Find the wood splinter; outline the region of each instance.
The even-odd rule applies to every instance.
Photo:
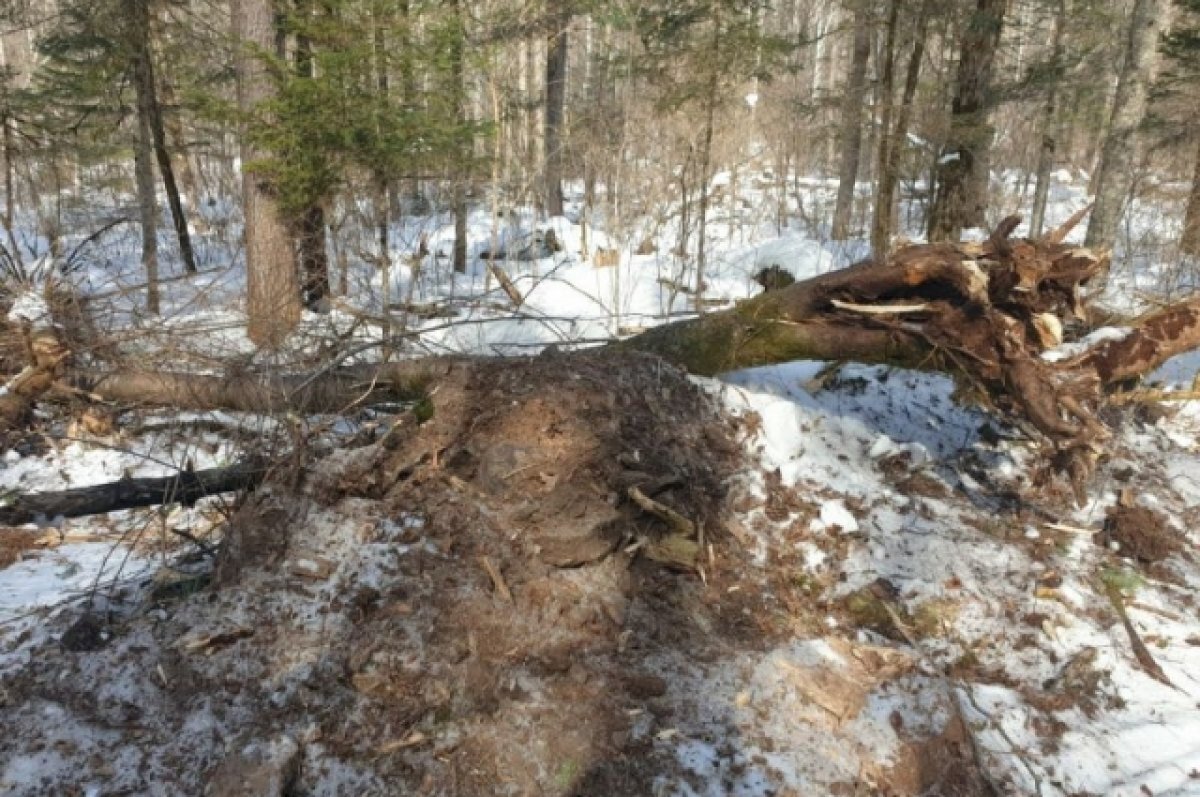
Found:
[[[479,559],[481,565],[491,579],[496,593],[507,603],[514,603],[514,598],[508,586],[499,569],[489,556],[481,556]]]
[[[630,498],[644,511],[655,516],[669,525],[674,533],[689,538],[696,537],[696,527],[693,522],[669,507],[647,496],[636,486],[632,486],[626,491]]]

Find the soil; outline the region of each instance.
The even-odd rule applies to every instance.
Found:
[[[7,567],[20,559],[25,551],[37,547],[38,543],[44,536],[40,532],[17,528],[8,528],[0,527],[0,569]]]
[[[32,772],[23,794],[67,793],[86,782],[105,794],[250,794],[245,784],[270,784],[271,794],[643,795],[681,767],[668,744],[675,722],[709,710],[683,674],[699,663],[729,660],[821,631],[821,622],[794,587],[792,569],[762,567],[728,527],[735,477],[747,468],[735,423],[685,374],[647,355],[549,355],[464,369],[433,392],[432,403],[400,416],[377,442],[309,464],[300,491],[268,486],[247,500],[231,520],[210,587],[130,612],[89,615],[85,644],[44,643],[5,683],[9,733],[0,738],[0,758]],[[961,727],[953,724],[925,735],[914,732],[870,778],[884,793],[848,782],[846,793],[977,794],[982,787]],[[631,486],[696,524],[698,558],[664,564],[646,555],[678,530],[628,499]],[[844,676],[847,705],[860,706],[888,672],[875,666]],[[810,505],[775,482],[763,505],[772,513],[808,511]],[[893,661],[887,650],[846,642],[841,652],[860,661]],[[793,666],[787,674],[802,686],[807,675]]]

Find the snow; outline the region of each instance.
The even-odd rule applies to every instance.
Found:
[[[1177,590],[1148,585],[1140,589],[1130,613],[1143,638],[1163,641],[1152,652],[1176,688],[1157,683],[1137,667],[1121,624],[1099,623],[1093,608],[1105,605],[1092,574],[1105,553],[1083,536],[1070,538],[1049,566],[1065,578],[1054,599],[1031,597],[1031,583],[1047,566],[1026,547],[1054,543],[1038,524],[1016,529],[1026,546],[996,539],[988,511],[960,499],[909,496],[899,492],[878,472],[879,460],[912,451],[929,452],[926,458],[910,457],[909,467],[932,468],[970,494],[983,489],[955,463],[987,461],[989,480],[1020,480],[1025,453],[1016,443],[1001,443],[998,450],[980,441],[974,432],[985,416],[950,401],[950,385],[941,377],[851,365],[822,380],[815,379],[817,364],[790,364],[730,374],[717,390],[734,413],[757,413],[762,427],[748,446],[789,485],[821,498],[804,556],[809,570],[833,569],[841,595],[884,576],[911,606],[952,596],[959,606],[949,638],[923,642],[914,651],[926,673],[925,694],[945,717],[953,702],[974,727],[988,767],[1026,794],[1198,794],[1195,773],[1200,770],[1200,651],[1189,609],[1179,607]],[[868,749],[883,757],[895,742],[879,718],[889,697],[871,692],[868,709],[830,734],[813,729],[802,708],[778,690],[780,664],[839,672],[846,666],[829,655],[826,642],[812,641],[756,659],[753,671],[775,675],[748,683],[730,673],[744,671],[744,664],[701,675],[691,688],[705,690],[712,701],[732,700],[750,685],[759,721],[738,727],[744,756],[765,761],[770,784],[799,793],[820,793],[841,776],[819,767],[864,766],[859,750]],[[1016,689],[939,675],[968,647],[986,663],[1035,692],[1085,649],[1099,650],[1096,669],[1106,677],[1098,692],[1111,701],[1093,715],[1071,707],[1056,713],[1066,730],[1050,744],[1030,723],[1041,712]],[[1175,428],[1127,429],[1114,448],[1164,459],[1165,480],[1143,488],[1142,499],[1170,512],[1200,506],[1197,474],[1196,413],[1184,414]],[[679,747],[680,762],[703,779],[729,778],[712,749],[690,738]],[[1036,630],[1033,646],[1024,641],[1029,631],[1013,621],[1005,606],[1021,606],[1047,614],[1050,631]],[[859,540],[840,561],[824,553],[826,535],[837,528]],[[1064,511],[1064,522],[1095,527],[1098,502],[1080,511]],[[701,716],[687,734],[717,733],[718,718]],[[845,505],[851,499],[868,499],[871,509],[857,519]],[[906,722],[931,721],[927,703],[923,709],[906,712]],[[1106,331],[1097,339],[1117,339],[1121,331]],[[1169,437],[1191,445],[1177,449]]]
[[[26,322],[32,325],[42,324],[51,320],[51,311],[45,299],[35,290],[27,290],[16,297],[8,313],[8,320],[12,323]]]
[[[690,777],[661,776],[655,793],[689,795],[820,794],[868,769],[890,766],[907,742],[896,726],[934,736],[960,715],[971,725],[989,771],[1022,794],[1200,794],[1200,654],[1193,602],[1200,576],[1195,563],[1171,560],[1175,583],[1147,580],[1137,590],[1129,617],[1176,688],[1163,686],[1139,669],[1122,626],[1113,622],[1096,574],[1120,561],[1086,535],[1055,533],[1033,511],[1017,519],[998,506],[996,494],[1029,490],[1032,453],[1019,435],[985,411],[956,402],[954,382],[942,376],[873,366],[796,362],[697,380],[734,415],[756,415],[762,426],[745,444],[757,467],[738,476],[750,495],[789,489],[812,505],[799,540],[784,536],[797,518],[777,523],[748,541],[764,568],[783,547],[797,556],[796,569],[831,584],[821,599],[832,604],[881,578],[894,585],[910,612],[938,600],[957,607],[941,620],[947,631],[909,646],[849,627],[843,615],[824,613],[825,633],[711,662],[660,662],[680,691],[704,700],[672,718],[672,732],[652,738]],[[577,195],[564,217],[540,221],[528,210],[470,216],[470,273],[452,276],[446,261],[454,232],[446,214],[404,219],[391,230],[390,281],[371,264],[351,258],[347,304],[354,313],[377,314],[387,299],[455,305],[455,318],[414,319],[413,353],[535,354],[547,345],[581,346],[687,316],[695,310],[686,294],[673,294],[662,280],[692,285],[695,273],[672,253],[675,232],[647,223],[616,235],[597,212],[588,245],[618,251],[618,264],[600,269],[583,256]],[[246,338],[236,202],[218,197],[202,207],[206,231],[196,236],[206,273],[164,286],[162,319],[146,319],[136,292],[121,289],[139,283],[133,235],[68,278],[106,307],[105,321],[131,338],[130,347],[164,366],[205,370],[213,357],[236,357],[248,367],[268,364]],[[706,297],[730,304],[760,291],[752,277],[763,268],[779,265],[799,280],[840,268],[868,254],[865,241],[831,242],[821,226],[800,221],[828,210],[838,181],[819,175],[783,175],[800,194],[785,200],[789,227],[775,220],[771,190],[755,188],[743,170],[735,183],[750,208],[741,214],[714,207]],[[113,542],[101,522],[72,521],[73,542],[30,552],[0,572],[0,673],[20,662],[56,609],[102,585],[144,578],[157,561],[146,551]],[[0,492],[54,490],[230,463],[240,449],[223,434],[59,440],[41,455],[7,450],[0,462]],[[1200,541],[1189,523],[1200,503],[1200,401],[1153,425],[1124,424],[1111,446],[1112,464],[1083,509],[1053,505],[1060,523],[1095,531],[1120,488],[1111,472],[1121,460],[1138,474],[1128,486],[1169,514],[1193,545]],[[380,521],[376,540],[360,544],[318,510],[307,550],[288,553],[298,567],[315,567],[323,551],[336,551],[343,564],[306,602],[300,619],[316,638],[326,620],[316,607],[353,587],[373,585],[392,561],[433,544],[419,538],[424,522],[416,511]],[[1142,311],[1146,292],[1186,290],[1191,279],[1161,254],[1179,215],[1136,201],[1102,303],[1117,310]],[[911,660],[886,682],[860,675],[861,706],[833,724],[802,680],[852,671],[860,651],[890,651]],[[1029,701],[1077,655],[1095,649],[1101,709],[1044,711]],[[307,313],[282,363],[311,352],[334,334],[366,349],[354,357],[370,360],[380,330],[337,308],[326,317]],[[1046,226],[1060,223],[1087,202],[1086,178],[1060,169],[1053,176]],[[26,784],[69,763],[58,751],[4,761],[0,784]],[[516,311],[477,259],[495,241],[508,256],[500,264],[525,299]],[[1129,332],[1108,326],[1046,353],[1046,360],[1063,361]],[[1168,361],[1151,379],[1186,388],[1200,369],[1200,353]],[[36,289],[15,298],[9,319],[40,324],[50,311]],[[46,702],[44,723],[86,751],[98,729],[72,727]],[[514,258],[550,228],[564,250],[526,261]],[[1051,597],[1036,591],[1037,578],[1052,570],[1063,578]],[[218,725],[199,712],[185,732],[208,735]],[[410,265],[423,233],[432,252],[417,273]],[[1038,735],[1034,718],[1063,724],[1058,739]],[[291,678],[311,664],[312,650],[295,650]],[[262,431],[267,419],[207,415]],[[980,663],[972,674],[950,674],[968,653]],[[245,607],[229,606],[230,623],[256,616]],[[357,773],[329,771],[329,784],[352,782]],[[918,476],[932,489],[913,493],[902,479]],[[127,512],[113,521],[122,529],[137,523]],[[999,442],[984,440],[983,427],[999,428]],[[1021,175],[1005,174],[995,180],[1011,188]],[[904,233],[920,240],[918,219]],[[725,172],[717,182],[732,189],[733,175]],[[643,238],[658,250],[638,255]],[[764,519],[754,508],[743,521]]]

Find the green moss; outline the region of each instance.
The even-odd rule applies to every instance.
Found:
[[[933,598],[919,605],[912,613],[912,628],[919,638],[925,638],[942,636],[957,617],[960,610],[958,602],[945,598]]]
[[[1114,567],[1106,567],[1100,571],[1100,579],[1106,588],[1125,596],[1133,596],[1144,586],[1145,582],[1143,577],[1134,570]]]
[[[846,598],[844,605],[855,627],[869,629],[886,636],[892,637],[898,634],[894,622],[883,601],[864,588],[853,593]]]
[[[422,398],[414,404],[412,411],[417,421],[418,425],[423,424],[433,418],[435,414],[435,409],[434,402],[427,396]]]

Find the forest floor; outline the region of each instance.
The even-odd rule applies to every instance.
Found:
[[[982,413],[957,406],[943,377],[871,367],[803,364],[738,373],[723,382],[692,379],[647,357],[546,355],[490,367],[438,393],[433,418],[418,427],[403,415],[379,442],[338,451],[316,462],[296,493],[274,486],[232,511],[225,548],[208,583],[188,578],[186,565],[161,565],[89,614],[74,608],[3,626],[3,784],[12,794],[187,794],[265,794],[262,778],[292,778],[294,794],[986,794],[1189,794],[1200,786],[1200,629],[1195,529],[1200,528],[1200,413],[1186,410],[1152,423],[1129,417],[1100,479],[1105,488],[1083,509],[1063,511],[1070,497],[1032,490],[1021,440]],[[671,529],[625,497],[634,486],[704,527],[698,570],[657,560]],[[1166,544],[1144,544],[1143,528],[1107,519],[1120,489],[1132,485]],[[1171,686],[1144,671],[1105,589],[1121,588],[1133,626]],[[6,587],[34,575],[51,551],[2,571]]]
[[[210,498],[193,507],[141,510],[0,531],[0,791],[17,795],[67,794],[792,795],[1182,795],[1200,793],[1200,407],[1194,402],[1123,410],[1107,420],[1117,432],[1082,507],[1064,484],[1034,484],[1035,451],[1020,430],[962,400],[942,376],[853,364],[795,363],[698,380],[647,356],[550,351],[478,365],[438,387],[427,406],[362,409],[341,417],[281,418],[124,410],[110,430],[47,411],[32,431],[5,440],[3,488],[45,490],[228,463],[272,433],[305,444],[284,447],[269,485],[239,502]],[[430,348],[526,346],[567,323],[497,315],[494,323],[431,330]],[[735,268],[756,268],[777,257],[806,269],[817,244],[792,237],[729,258]],[[578,280],[541,282],[543,311],[584,318]],[[198,351],[219,334],[222,309],[202,315],[213,331],[186,344]],[[1159,378],[1183,381],[1196,367],[1176,361]],[[583,337],[602,330],[598,320],[571,327]],[[714,279],[744,293],[746,278]],[[693,525],[690,537],[667,508]]]

